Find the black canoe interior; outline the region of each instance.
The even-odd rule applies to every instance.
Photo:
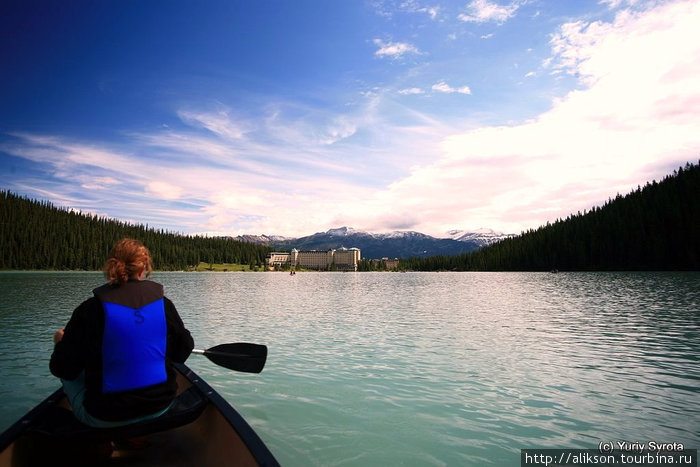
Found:
[[[44,465],[136,466],[201,466],[205,467],[275,465],[279,464],[250,427],[234,409],[224,402],[219,395],[185,366],[178,367],[178,398],[169,418],[118,429],[93,429],[77,423],[66,408],[70,406],[59,391],[54,400],[50,398],[10,429],[18,433],[13,442],[0,452],[0,467],[18,467]]]

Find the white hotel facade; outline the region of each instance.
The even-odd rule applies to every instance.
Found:
[[[266,260],[269,269],[273,269],[280,266],[288,265],[292,267],[299,267],[307,269],[322,270],[357,271],[358,265],[361,258],[361,251],[357,248],[353,248],[347,249],[343,248],[338,250],[332,249],[325,251],[312,250],[302,251],[294,249],[290,253],[278,252],[274,252],[269,254]]]

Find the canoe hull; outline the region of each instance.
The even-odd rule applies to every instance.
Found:
[[[195,420],[175,428],[157,427],[158,432],[141,435],[135,440],[116,437],[118,429],[102,430],[80,426],[76,434],[59,427],[46,429],[48,419],[55,416],[58,407],[67,406],[67,402],[61,390],[56,391],[0,436],[0,467],[20,467],[28,465],[53,465],[63,463],[70,465],[173,466],[275,466],[279,464],[260,438],[236,410],[205,382],[185,365],[175,365],[178,372],[178,395],[187,392],[202,398],[203,410],[198,410]],[[146,432],[152,427],[145,427]]]

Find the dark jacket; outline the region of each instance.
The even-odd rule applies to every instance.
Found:
[[[65,328],[63,339],[55,346],[50,363],[50,371],[56,376],[70,381],[76,378],[85,371],[86,390],[84,407],[94,417],[107,421],[126,420],[154,413],[167,407],[174,398],[177,388],[172,362],[184,363],[195,345],[190,333],[185,327],[174,305],[163,293],[163,285],[148,280],[140,281],[133,280],[119,286],[107,284],[94,290],[94,296],[77,307]],[[140,387],[110,389],[108,385],[112,371],[111,366],[103,372],[103,362],[123,352],[124,348],[110,348],[110,340],[119,335],[112,325],[106,325],[106,308],[121,307],[140,321],[142,317],[140,310],[152,308],[165,317],[164,351],[161,361],[165,368],[162,378],[157,378],[156,383]],[[119,345],[131,345],[128,340],[131,333],[126,331],[124,339]],[[137,358],[129,357],[132,365]]]

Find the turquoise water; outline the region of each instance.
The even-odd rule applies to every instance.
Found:
[[[374,465],[439,466],[519,465],[521,448],[597,448],[599,441],[679,442],[690,448],[700,448],[700,273],[300,273],[294,276],[282,273],[156,273],[153,278],[163,283],[201,349],[225,342],[254,342],[269,345],[268,365],[260,375],[227,371],[196,355],[187,362],[243,414],[284,466]],[[64,325],[75,306],[103,281],[98,273],[5,273],[0,273],[0,397],[0,429],[4,429],[58,386],[47,369],[54,330]]]

